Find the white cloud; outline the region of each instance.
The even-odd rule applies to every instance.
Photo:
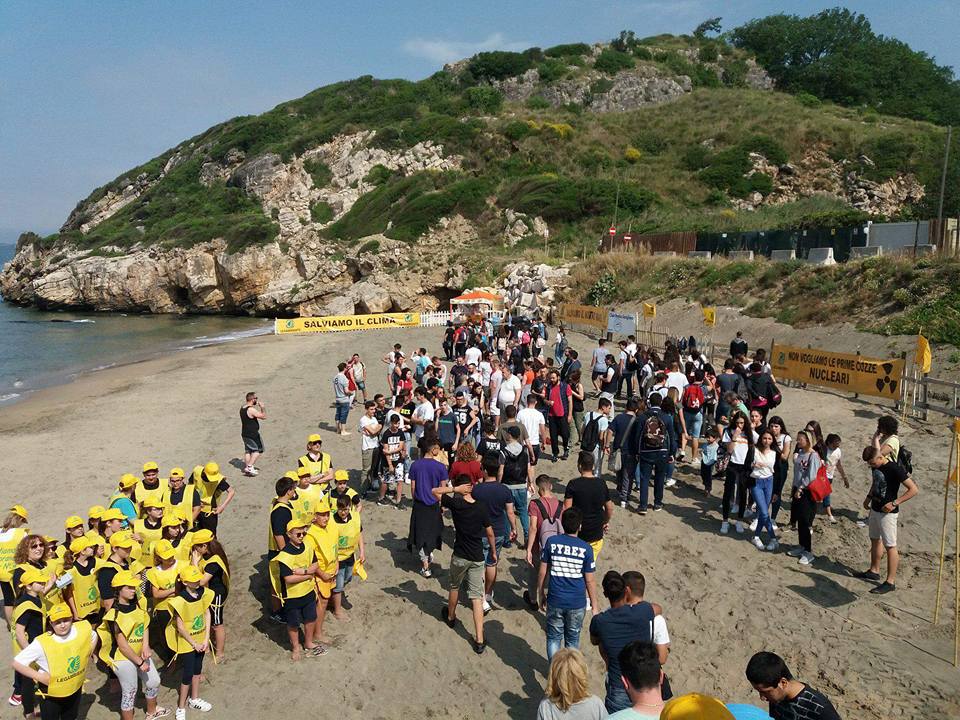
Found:
[[[441,39],[414,38],[405,42],[402,49],[410,55],[424,58],[440,64],[447,63],[462,59],[483,51],[498,50],[518,51],[529,47],[529,43],[518,41],[508,41],[502,33],[496,32],[479,41],[456,41]]]

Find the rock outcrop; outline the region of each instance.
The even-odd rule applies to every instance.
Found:
[[[547,314],[551,312],[555,304],[558,291],[568,286],[570,269],[569,265],[555,267],[545,264],[518,263],[509,265],[505,269],[506,275],[502,282],[502,293],[505,298],[505,306],[509,309],[516,308],[521,314],[530,315],[537,311]]]

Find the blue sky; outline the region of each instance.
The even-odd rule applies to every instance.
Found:
[[[255,114],[328,83],[365,74],[381,77],[422,78],[444,63],[487,49],[519,49],[567,42],[608,40],[625,27],[644,35],[688,32],[706,17],[722,15],[724,29],[773,12],[808,14],[839,3],[754,0],[698,0],[597,2],[566,0],[486,0],[477,3],[416,0],[389,2],[176,1],[153,3],[136,1],[0,0],[0,242],[8,242],[28,228],[43,233],[55,231],[75,204],[97,186],[216,123],[237,115]],[[864,0],[845,5],[868,16],[877,32],[894,36],[936,57],[939,63],[960,67],[960,17],[956,0]]]

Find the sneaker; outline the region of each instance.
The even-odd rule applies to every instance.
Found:
[[[799,564],[807,566],[812,564],[815,560],[815,556],[810,552],[804,552],[799,559]]]
[[[484,653],[486,646],[486,642],[480,642],[474,641],[473,646],[474,652],[479,655]]]
[[[729,528],[729,522],[727,521],[723,521],[720,528],[720,533],[725,535],[728,534]]]
[[[432,577],[432,573],[430,569],[428,568],[421,568],[420,572],[419,570],[421,576],[425,578],[430,578]]]
[[[744,513],[744,517],[747,518],[753,517],[755,513],[753,509],[748,507],[745,511]]]
[[[447,625],[451,629],[455,627],[456,623],[456,619],[450,619],[449,616],[448,607],[444,606],[441,611],[441,616],[443,620]]]
[[[737,514],[739,509],[739,505],[737,503],[733,503],[731,507],[730,511],[730,515]]]
[[[551,461],[554,463],[558,462],[559,458],[556,454],[551,457]]]
[[[489,601],[489,596],[485,596],[483,600],[482,609],[485,614],[491,611],[492,607]]]
[[[886,594],[895,591],[896,587],[895,585],[885,581],[877,586],[868,591],[872,594]]]
[[[666,488],[670,488],[675,486],[677,481],[673,478],[669,478],[665,483],[664,487]]]
[[[348,436],[352,434],[352,433],[353,432],[344,430],[340,432],[339,435],[344,436]]]
[[[561,457],[560,459],[563,461],[565,461],[569,459],[569,452],[564,452]]]
[[[774,523],[772,525],[773,532],[776,533],[780,531],[780,529],[778,525]]]
[[[622,501],[619,503],[621,508],[625,508],[627,507],[627,503],[624,501]]]
[[[186,713],[185,709],[177,708],[175,712],[175,720],[186,720]]]
[[[198,710],[202,712],[208,712],[212,709],[212,705],[208,702],[200,698],[188,698],[188,705],[190,708]]]
[[[858,519],[856,522],[857,527],[863,528],[867,527],[867,520],[865,519]]]
[[[875,573],[869,570],[853,573],[853,577],[870,581],[874,581],[879,582],[881,578],[878,573]]]
[[[285,624],[286,620],[280,612],[275,612],[268,617],[272,622],[280,624]]]
[[[754,519],[750,524],[749,527],[750,531],[756,531],[756,529],[758,525],[758,519]]]
[[[653,509],[655,511],[653,512],[658,512],[662,510],[664,506],[660,505],[655,505]]]
[[[12,694],[8,699],[8,704],[15,707],[18,707],[22,705],[22,696],[18,694]]]
[[[762,541],[758,536],[754,536],[752,540],[753,545],[758,549],[762,551],[766,549],[765,545]]]
[[[745,531],[743,524],[740,520],[737,520],[735,526],[736,532],[739,534],[743,534]]]
[[[646,516],[648,511],[646,510],[648,509],[640,508],[642,509],[638,509],[638,514],[642,516]]]
[[[798,558],[802,556],[805,552],[802,547],[797,546],[787,551],[786,555],[792,558]]]
[[[833,515],[831,513],[831,515],[827,517],[829,518],[829,523],[834,524],[838,522],[837,518]]]
[[[379,506],[388,506],[392,504],[392,502],[385,497],[382,497],[377,500],[376,504]]]
[[[779,547],[779,542],[776,538],[772,538],[768,543],[765,548],[767,552],[772,552],[776,551]]]

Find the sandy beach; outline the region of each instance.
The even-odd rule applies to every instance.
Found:
[[[437,554],[441,570],[428,580],[417,575],[418,562],[404,549],[410,511],[369,505],[363,514],[369,581],[348,586],[352,622],[327,621],[326,631],[336,639],[327,656],[291,665],[283,627],[264,619],[266,519],[276,477],[295,466],[309,433],[320,431],[336,467],[360,468],[359,436],[334,436],[331,379],[337,362],[358,351],[367,363],[370,390],[381,391],[387,386],[381,356],[395,342],[440,351],[441,329],[407,329],[394,331],[255,338],[103,371],[63,386],[42,390],[23,403],[0,410],[0,442],[3,448],[0,503],[27,505],[33,530],[61,537],[64,518],[106,500],[120,475],[154,459],[163,472],[217,460],[238,494],[220,520],[220,534],[229,555],[233,580],[226,608],[227,663],[208,666],[203,697],[214,704],[210,717],[281,717],[291,720],[329,714],[344,718],[452,717],[533,718],[542,695],[547,667],[542,617],[523,609],[520,581],[526,572],[521,551],[505,551],[492,612],[487,617],[488,651],[476,657],[467,639],[473,624],[465,611],[456,630],[449,630],[441,620],[450,545]],[[927,425],[910,421],[900,435],[912,452],[921,494],[903,508],[900,532],[902,563],[897,593],[880,597],[866,593],[871,586],[848,575],[868,564],[867,530],[854,524],[869,480],[858,454],[884,408],[831,392],[785,389],[782,413],[792,434],[811,418],[842,436],[851,489],[834,488],[835,526],[819,517],[813,533],[817,563],[806,569],[782,554],[759,553],[744,535],[719,536],[720,502],[716,483],[712,499],[702,495],[695,469],[681,469],[675,489],[666,491],[664,511],[643,517],[617,507],[598,567],[597,579],[608,569],[643,571],[647,581],[647,598],[663,604],[673,649],[665,669],[677,694],[698,690],[731,701],[761,704],[742,673],[750,654],[765,648],[782,654],[796,675],[830,696],[845,719],[960,717],[960,671],[952,666],[953,561],[946,563],[948,581],[940,626],[931,626],[949,436],[947,419],[935,414]],[[241,477],[238,411],[247,390],[256,390],[267,409],[262,433],[267,447],[258,478]],[[87,687],[88,718],[115,717],[120,696],[110,696],[103,676],[95,670]],[[594,693],[603,696],[603,663],[584,631],[581,648],[589,659]],[[576,475],[573,459],[541,467],[565,483]],[[166,673],[160,703],[173,708],[178,674]],[[574,333],[571,344],[586,354],[594,342]],[[9,669],[10,647],[2,642],[0,664]],[[3,702],[2,718],[21,715]],[[356,407],[349,421],[355,426],[361,411]]]

